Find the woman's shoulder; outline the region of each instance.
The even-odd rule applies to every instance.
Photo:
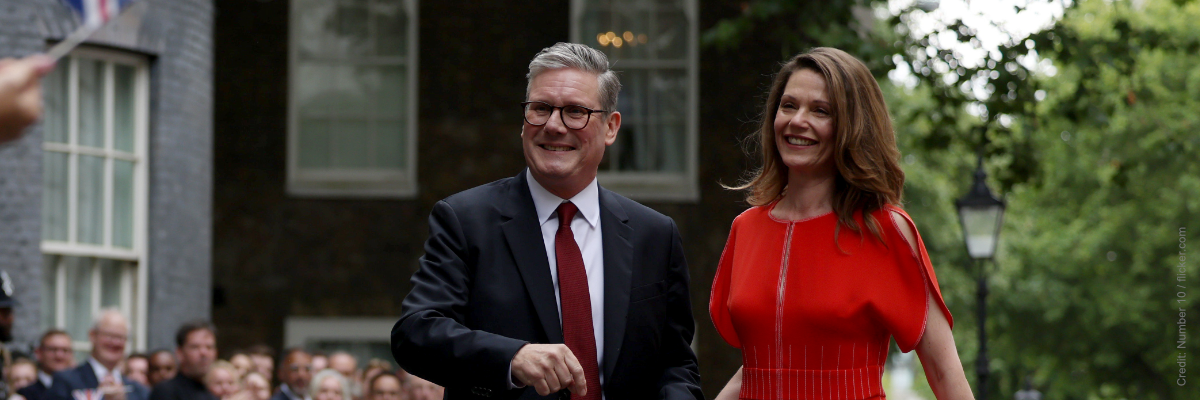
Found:
[[[906,246],[915,252],[918,241],[918,235],[915,226],[910,216],[899,206],[891,204],[886,204],[882,207],[872,212],[871,214],[881,226],[885,233],[885,237],[896,235],[904,241]]]
[[[757,224],[770,221],[769,213],[771,208],[771,204],[753,206],[741,212],[733,221],[733,226],[735,226],[750,224]]]

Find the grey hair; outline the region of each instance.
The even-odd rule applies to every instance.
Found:
[[[91,330],[98,330],[101,323],[105,321],[107,317],[116,316],[120,318],[128,331],[129,327],[128,320],[118,308],[111,307],[101,309],[99,313],[94,318]]]
[[[336,379],[341,390],[341,394],[342,400],[352,400],[349,382],[339,371],[327,368],[320,371],[313,376],[310,382],[309,389],[309,396],[314,399],[315,399],[320,390],[321,383],[328,377],[332,377]]]
[[[545,71],[564,68],[572,68],[597,75],[599,90],[600,107],[610,113],[616,110],[618,97],[621,85],[615,71],[611,70],[607,56],[602,52],[582,44],[559,42],[540,51],[530,63],[527,79],[526,99],[530,93],[532,80]]]

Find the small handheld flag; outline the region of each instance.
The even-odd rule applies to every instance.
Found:
[[[74,10],[80,17],[83,23],[69,36],[61,42],[56,45],[46,54],[54,60],[57,60],[88,38],[97,30],[129,8],[134,0],[64,0],[64,3]]]

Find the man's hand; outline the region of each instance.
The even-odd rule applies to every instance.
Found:
[[[103,398],[107,400],[125,400],[126,396],[125,387],[116,381],[112,376],[107,376],[97,389],[103,393]]]
[[[0,59],[0,143],[16,139],[25,128],[40,118],[42,111],[42,101],[40,79],[53,68],[54,62],[50,58],[39,55],[34,55],[19,60],[11,59]]]
[[[519,382],[527,386],[533,386],[539,395],[546,396],[568,387],[573,394],[586,395],[586,381],[583,369],[579,362],[565,344],[527,344],[518,351],[512,362],[512,375]]]

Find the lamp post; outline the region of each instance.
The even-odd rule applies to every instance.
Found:
[[[986,400],[987,380],[989,373],[989,367],[986,346],[986,310],[987,282],[983,267],[984,263],[994,256],[1005,208],[1005,202],[995,197],[986,185],[986,174],[982,167],[983,157],[982,152],[979,156],[972,187],[964,196],[956,201],[957,208],[968,254],[974,260],[977,267],[977,302],[979,345],[979,351],[976,363],[978,394],[978,400]]]

